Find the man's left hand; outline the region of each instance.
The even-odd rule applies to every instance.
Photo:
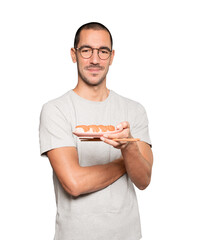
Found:
[[[130,126],[129,122],[126,121],[122,122],[116,126],[116,129],[121,131],[117,133],[112,133],[104,134],[100,139],[106,143],[109,144],[118,149],[123,149],[131,142],[123,141],[115,141],[111,139],[133,138],[130,132]]]

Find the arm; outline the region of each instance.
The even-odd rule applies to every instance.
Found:
[[[147,143],[143,142],[128,142],[124,141],[118,142],[111,140],[114,138],[133,138],[130,132],[130,128],[129,123],[125,121],[120,124],[117,128],[122,129],[121,133],[105,135],[100,139],[116,148],[121,149],[122,154],[124,161],[127,173],[132,181],[138,188],[142,190],[146,188],[149,184],[151,180],[151,176],[153,161],[153,156],[151,148]]]
[[[48,151],[47,155],[54,170],[61,184],[66,191],[70,194],[74,196],[78,196],[82,194],[93,192],[104,188],[111,184],[119,178],[126,173],[124,163],[122,158],[118,159],[106,164],[102,165],[98,165],[86,167],[81,167],[79,164],[77,151],[75,147],[61,147]]]
[[[151,180],[151,176],[153,160],[152,150],[148,144],[144,142],[132,142],[127,144],[126,148],[121,149],[123,158],[124,158],[124,162],[126,167],[126,170],[132,181],[140,190],[144,190],[149,184]]]

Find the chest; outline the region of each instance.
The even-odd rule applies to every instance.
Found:
[[[85,105],[81,105],[75,104],[72,113],[71,117],[72,121],[72,129],[74,132],[75,126],[80,125],[111,125],[115,126],[123,121],[129,121],[127,108],[120,104],[110,104],[94,106]],[[77,137],[77,148],[80,166],[90,166],[100,164],[105,164],[114,160],[121,157],[121,151],[101,141],[81,141]]]

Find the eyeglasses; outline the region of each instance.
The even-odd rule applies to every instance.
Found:
[[[99,50],[97,51],[98,57],[102,60],[107,60],[110,56],[112,51],[110,49],[106,48],[98,48],[84,47],[85,46],[78,48],[74,48],[79,51],[81,55],[84,59],[90,59],[93,54],[93,50]]]

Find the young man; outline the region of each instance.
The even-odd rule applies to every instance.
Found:
[[[78,73],[78,82],[75,88],[69,91],[59,98],[50,101],[43,105],[40,121],[40,141],[41,155],[48,157],[53,169],[53,176],[57,207],[55,240],[136,240],[141,239],[141,231],[139,214],[135,190],[133,184],[141,190],[146,188],[150,183],[153,160],[146,113],[142,105],[136,102],[121,96],[106,87],[106,76],[114,57],[114,50],[112,50],[112,37],[108,29],[100,23],[88,23],[79,28],[75,37],[74,47],[71,51],[72,62],[77,63]],[[115,134],[105,134],[100,141],[81,141],[72,133],[77,125],[92,125],[114,125],[121,131]],[[115,138],[133,138],[140,138],[139,142],[116,141]]]

